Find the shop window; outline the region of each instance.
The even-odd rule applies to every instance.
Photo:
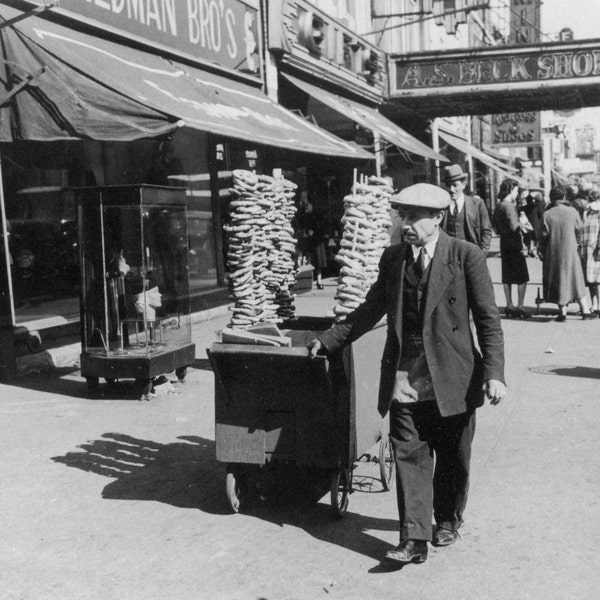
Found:
[[[208,164],[206,136],[190,132],[181,132],[171,140],[163,141],[158,149],[159,153],[158,160],[154,159],[155,173],[162,173],[168,185],[186,188],[190,292],[192,296],[216,287],[218,283],[218,268],[216,256],[213,209],[210,176]]]
[[[190,175],[173,176],[172,180],[187,188],[187,221],[188,233],[190,290],[191,294],[210,288],[214,288],[218,283],[217,263],[214,236],[214,215],[213,217],[209,172]]]
[[[78,262],[77,229],[74,205],[61,186],[40,186],[18,189],[7,198],[7,210],[10,256],[16,321],[20,322],[58,314],[69,317],[78,316],[77,300],[79,279]]]

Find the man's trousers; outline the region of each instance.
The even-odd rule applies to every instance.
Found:
[[[448,529],[457,530],[463,522],[463,514],[466,504],[469,485],[471,446],[475,431],[475,411],[448,417],[441,416],[435,402],[398,403],[394,401],[390,408],[390,433],[394,451],[397,478],[396,482],[399,516],[400,539],[432,540],[432,515],[437,525]]]

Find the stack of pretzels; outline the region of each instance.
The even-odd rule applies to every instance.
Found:
[[[290,291],[295,281],[295,267],[294,263],[295,245],[291,223],[295,185],[281,178],[277,179],[244,170],[233,170],[233,182],[230,221],[224,228],[228,239],[227,265],[229,273],[230,290],[233,301],[231,324],[238,327],[250,326],[262,322],[279,322],[294,315],[293,296]]]
[[[335,259],[341,266],[336,295],[337,303],[333,310],[337,321],[341,321],[364,301],[367,291],[378,276],[378,265],[382,252],[390,243],[389,230],[391,226],[390,212],[390,200],[393,190],[386,179],[371,177],[365,181],[355,182],[352,194],[344,198],[343,234],[340,244],[340,249]]]
[[[270,221],[269,234],[271,245],[271,251],[268,255],[269,264],[263,275],[267,287],[273,295],[273,301],[277,308],[277,321],[290,319],[295,317],[294,294],[291,292],[296,281],[297,271],[295,261],[296,248],[297,242],[291,222],[297,210],[294,201],[297,185],[283,178],[275,178],[272,185],[273,210],[267,215]]]

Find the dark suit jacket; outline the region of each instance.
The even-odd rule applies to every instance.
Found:
[[[460,414],[483,404],[482,384],[486,379],[504,380],[504,362],[503,337],[500,318],[484,253],[473,244],[452,238],[441,231],[434,256],[431,261],[424,308],[423,336],[425,353],[432,379],[438,407],[443,416]],[[403,283],[407,243],[387,247],[381,257],[378,278],[369,291],[364,302],[341,323],[322,334],[319,339],[330,354],[369,331],[387,313],[387,337],[382,359],[378,409],[384,417],[391,403],[396,374],[402,354]],[[481,353],[475,347],[469,321],[469,311],[471,309]]]
[[[489,249],[492,237],[492,227],[487,209],[482,199],[478,196],[471,196],[464,194],[465,204],[464,203],[465,222],[465,236],[466,240],[474,243],[487,253]],[[441,227],[445,231],[448,211],[446,211]]]

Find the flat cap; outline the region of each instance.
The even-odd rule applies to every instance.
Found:
[[[442,210],[448,207],[451,202],[451,197],[447,191],[437,186],[425,183],[417,183],[402,190],[390,199],[391,205],[412,206],[435,210]]]

